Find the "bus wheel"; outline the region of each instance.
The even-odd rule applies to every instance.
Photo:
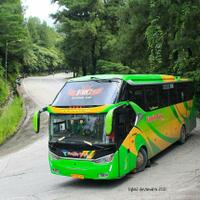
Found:
[[[178,144],[184,144],[186,140],[186,130],[184,126],[182,126],[180,133],[180,138],[178,142],[180,143]]]
[[[138,153],[137,159],[136,168],[135,172],[140,172],[144,170],[147,165],[148,161],[148,158],[146,150],[143,148],[142,147]]]

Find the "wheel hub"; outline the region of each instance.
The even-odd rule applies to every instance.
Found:
[[[140,152],[138,153],[137,162],[137,168],[140,168],[144,162],[144,157],[142,153]]]

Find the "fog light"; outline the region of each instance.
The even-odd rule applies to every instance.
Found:
[[[59,174],[59,170],[54,168],[52,170],[53,173],[58,174]]]

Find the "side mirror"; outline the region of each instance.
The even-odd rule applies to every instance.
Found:
[[[107,114],[105,118],[105,131],[107,136],[108,136],[112,133],[113,129],[113,117],[114,109],[113,109],[111,110],[107,113]]]
[[[33,118],[33,128],[35,132],[35,133],[39,133],[40,129],[40,114],[43,112],[47,111],[49,109],[46,107],[45,106],[42,110],[38,111],[35,112]]]
[[[36,111],[34,114],[33,119],[33,128],[35,132],[35,133],[39,133],[40,129],[40,114],[41,112],[40,111]]]

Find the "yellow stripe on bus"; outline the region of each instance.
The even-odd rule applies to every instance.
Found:
[[[63,114],[86,114],[99,113],[104,111],[104,110],[107,106],[105,105],[103,106],[101,106],[89,108],[61,108],[51,107],[51,109],[54,113]]]
[[[148,137],[141,131],[138,133],[141,134],[145,141],[147,145],[147,149],[151,151],[149,152],[151,156],[153,154],[153,150],[149,141]]]
[[[190,101],[187,101],[188,106],[190,110],[192,109],[193,105],[193,100],[188,100]]]
[[[148,139],[146,135],[138,129],[135,126],[129,133],[125,140],[124,141],[122,145],[127,149],[131,149],[130,150],[136,157],[138,153],[137,151],[136,148],[134,141],[136,134],[140,134],[144,139],[146,143],[147,147],[150,151],[150,156],[153,152],[153,151],[150,144]]]
[[[163,75],[161,76],[164,82],[171,82],[175,80],[175,77],[171,75]]]
[[[175,105],[175,108],[177,112],[182,120],[182,123],[184,121],[183,117],[186,118],[187,116],[187,110],[185,106],[184,107],[184,103],[179,103]]]
[[[158,135],[151,130],[149,128],[148,133],[149,131],[148,138],[161,150],[162,150],[169,146],[170,145],[172,144],[168,142],[159,137]]]
[[[87,157],[87,159],[92,159],[94,157],[95,153],[95,151],[94,151],[90,152],[90,153]]]
[[[130,150],[130,152],[132,152],[136,157],[137,155],[137,151],[134,144],[132,145],[130,145],[130,143],[133,138],[132,139],[132,135],[130,132],[122,144],[125,148]]]

